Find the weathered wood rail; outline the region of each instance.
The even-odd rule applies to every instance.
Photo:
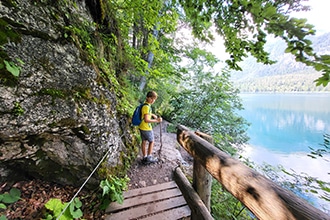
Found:
[[[213,220],[213,218],[210,213],[208,208],[204,203],[198,194],[194,189],[179,167],[177,167],[174,171],[174,178],[182,193],[190,208],[191,212],[190,220]]]
[[[304,200],[300,198],[290,191],[280,187],[276,184],[252,169],[221,151],[206,140],[200,137],[194,132],[184,126],[180,125],[177,128],[177,140],[182,147],[198,161],[216,180],[222,184],[224,188],[246,206],[258,219],[265,220],[329,220],[330,216],[318,209],[314,207]],[[192,209],[192,219],[208,219],[206,218],[195,218]],[[186,199],[185,192],[183,193]]]

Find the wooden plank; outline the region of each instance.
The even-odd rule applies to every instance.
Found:
[[[110,215],[106,218],[106,220],[131,219],[137,219],[143,216],[151,215],[156,214],[165,210],[168,210],[177,208],[182,206],[187,205],[185,200],[182,195],[178,197],[176,197],[156,202],[142,205],[132,208],[116,213],[114,213]],[[171,219],[173,218],[168,218]]]
[[[140,188],[130,190],[123,193],[124,198],[128,198],[136,196],[150,193],[160,191],[169,189],[174,188],[178,187],[177,186],[175,182],[176,181],[171,181],[169,182],[168,182],[151,186]]]
[[[201,138],[184,126],[180,125],[177,128],[177,140],[183,148],[204,166],[212,176],[218,180],[229,192],[246,206],[258,219],[264,220],[275,220],[306,219],[321,220],[329,219],[328,215],[310,204],[290,191],[282,188],[273,182],[227,154]]]
[[[106,209],[106,213],[108,213],[121,210],[129,207],[133,207],[139,205],[151,202],[153,202],[173,197],[182,195],[181,191],[177,188],[173,188],[175,189],[171,189],[150,194],[140,195],[135,197],[124,199],[123,205],[116,202],[111,203],[109,207]]]
[[[181,219],[181,218],[190,216],[190,209],[188,205],[181,207],[174,209],[173,209],[159,213],[155,215],[149,216],[143,219],[144,220],[174,220]]]
[[[205,220],[213,220],[213,218],[205,205],[197,193],[193,188],[188,180],[183,173],[179,167],[177,167],[174,171],[174,177],[176,182],[183,194],[183,195],[187,202],[191,210],[191,217],[192,219]]]

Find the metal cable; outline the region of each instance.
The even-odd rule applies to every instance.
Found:
[[[62,211],[58,217],[55,219],[57,220],[61,219],[60,218],[69,206],[77,196],[85,185],[95,172],[98,168],[109,153],[111,149],[110,147],[114,145],[112,143],[109,147],[108,151],[106,153],[97,165],[89,176],[82,185],[70,201]]]

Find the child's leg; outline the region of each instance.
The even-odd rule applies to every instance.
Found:
[[[152,157],[152,153],[154,145],[154,135],[152,130],[150,131],[144,131],[140,130],[141,134],[142,140],[141,148],[143,156],[143,161],[150,162],[148,163],[153,163],[158,161],[156,157],[156,159]],[[148,150],[147,148],[146,150],[146,144],[147,140],[149,142],[148,146]],[[147,150],[147,152],[145,151]]]
[[[146,142],[148,141],[144,140],[143,140],[141,145],[141,149],[142,151],[143,157],[146,157],[147,156],[146,151]]]
[[[149,141],[148,151],[148,155],[151,155],[153,150],[154,145],[154,141],[150,142]]]

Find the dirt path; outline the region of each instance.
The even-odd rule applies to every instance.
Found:
[[[136,161],[132,165],[128,173],[129,179],[130,177],[129,189],[139,188],[153,185],[166,182],[173,180],[172,176],[172,172],[174,168],[180,165],[184,167],[188,170],[190,169],[192,163],[192,159],[190,155],[177,143],[176,138],[176,134],[172,133],[167,133],[166,128],[169,122],[163,121],[162,124],[162,147],[160,156],[160,162],[156,164],[144,165],[141,162],[141,151]],[[155,137],[155,144],[153,152],[153,156],[158,157],[159,159],[159,152],[161,144],[160,139],[160,126],[158,125],[153,128]]]

